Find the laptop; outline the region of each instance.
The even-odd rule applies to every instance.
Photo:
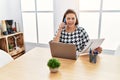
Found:
[[[76,60],[78,57],[78,55],[76,53],[76,46],[73,44],[69,43],[65,44],[67,43],[56,42],[50,41],[49,43],[52,57],[56,57],[63,58]]]

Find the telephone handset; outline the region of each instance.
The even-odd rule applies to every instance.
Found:
[[[65,17],[63,21],[65,24],[64,29],[66,25],[66,19]]]
[[[63,22],[66,24],[66,20],[65,17]]]

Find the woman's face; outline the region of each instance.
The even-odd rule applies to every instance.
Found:
[[[67,26],[72,27],[70,26],[75,26],[76,20],[75,14],[71,13],[70,13],[66,15],[66,22]]]

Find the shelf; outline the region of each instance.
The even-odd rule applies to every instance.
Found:
[[[11,56],[17,55],[18,54],[22,52],[23,51],[25,51],[25,48],[23,47],[21,48],[20,48],[17,50],[13,50],[10,52],[9,52]]]
[[[11,55],[13,58],[14,56],[14,59],[18,57],[24,53],[25,52],[24,41],[23,33],[21,32],[17,32],[17,33],[6,35],[4,35],[0,36],[0,49],[4,50],[5,51]],[[18,49],[17,50],[15,49],[17,46]]]
[[[0,39],[12,36],[19,34],[22,34],[22,32],[17,32],[13,34],[3,35],[0,36]]]

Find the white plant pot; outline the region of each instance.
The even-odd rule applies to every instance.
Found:
[[[53,68],[49,68],[51,73],[52,71],[53,73],[58,72],[58,68],[54,68],[53,70]]]

